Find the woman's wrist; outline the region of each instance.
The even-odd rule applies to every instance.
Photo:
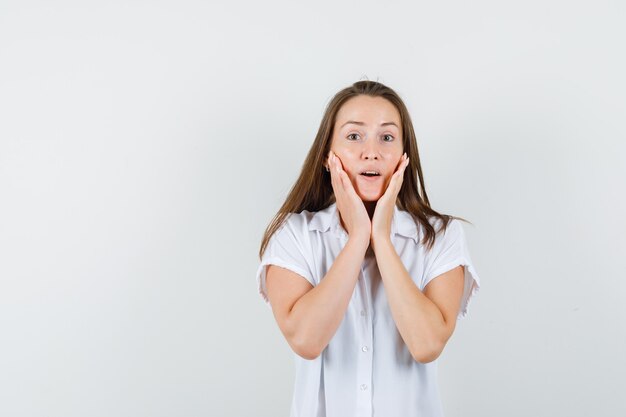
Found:
[[[348,237],[348,241],[362,247],[366,250],[369,246],[370,242],[370,235],[365,233],[360,232],[354,232],[353,234],[349,234]]]

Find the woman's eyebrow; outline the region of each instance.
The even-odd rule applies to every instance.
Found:
[[[366,123],[359,121],[350,121],[352,120],[345,122],[341,127],[342,129],[345,125],[350,124],[354,124],[362,126],[366,125],[364,124]],[[392,122],[384,122],[379,126],[385,126],[392,125],[398,128],[398,126],[396,123]]]

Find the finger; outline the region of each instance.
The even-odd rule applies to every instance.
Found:
[[[342,173],[344,173],[342,165],[340,160],[334,153],[332,157],[333,161],[334,169],[336,177],[341,185],[343,186],[343,178]]]
[[[398,194],[402,186],[404,175],[406,169],[409,164],[409,158],[407,157],[404,161],[402,166],[398,173],[398,177],[395,182],[396,192]]]
[[[331,168],[331,177],[333,181],[333,187],[335,194],[335,199],[338,200],[342,199],[344,194],[344,190],[337,160],[337,158],[333,153],[330,158]]]
[[[407,154],[405,153],[403,156],[402,167],[405,168],[407,166],[409,159]]]
[[[361,199],[354,188],[349,176],[347,172],[343,170],[341,162],[339,158],[335,156],[333,162],[336,166],[336,176],[338,180],[340,190],[339,195],[335,198],[339,200],[338,205],[339,206],[343,205],[347,207],[355,203],[362,203]]]
[[[403,153],[403,154],[400,158],[396,166],[396,168],[394,171],[394,173],[402,169],[403,165],[404,165],[406,153]]]
[[[347,195],[358,198],[360,200],[357,193],[353,186],[349,176],[346,171],[343,170],[343,167],[340,159],[335,156],[334,158],[336,163],[338,167],[338,176],[340,179],[342,186],[342,191]]]
[[[404,173],[409,165],[410,158],[407,157],[404,162],[404,164],[402,170],[401,178],[403,178],[404,177]]]
[[[405,154],[404,153],[399,164],[398,169],[394,175],[396,175],[403,178],[404,172],[409,163],[409,159],[407,155]]]
[[[399,176],[402,177],[408,165],[409,161],[408,157],[407,159],[404,160],[400,168],[399,172]]]
[[[360,199],[348,175],[345,171],[340,172],[340,176],[342,180],[343,187],[345,192],[351,196]]]
[[[393,174],[394,180],[395,182],[399,182],[401,185],[404,175],[404,174],[408,165],[408,157],[407,159],[403,160],[397,172]]]
[[[335,155],[333,155],[333,159],[335,164],[337,176],[342,185],[345,191],[346,188],[345,179],[346,174],[344,170],[340,159]]]
[[[332,155],[332,153],[329,153],[329,156],[328,161],[331,179],[331,184],[336,197],[337,197],[338,189],[339,186],[337,177],[336,168]]]
[[[399,193],[403,180],[405,170],[408,165],[408,157],[404,160],[405,153],[401,158],[397,169],[391,177],[387,186],[387,190],[391,193],[395,193],[395,194]]]

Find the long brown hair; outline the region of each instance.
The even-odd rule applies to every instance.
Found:
[[[306,157],[300,175],[291,189],[284,203],[266,229],[262,241],[259,255],[261,259],[271,237],[282,224],[289,213],[299,213],[305,209],[312,212],[323,210],[335,202],[330,175],[323,164],[330,148],[336,116],[340,108],[347,100],[360,95],[385,98],[395,106],[400,114],[403,136],[403,147],[410,160],[405,172],[403,181],[396,204],[399,209],[409,212],[416,223],[424,227],[425,235],[421,243],[430,249],[434,243],[436,234],[441,230],[445,231],[452,218],[471,223],[463,218],[439,213],[431,208],[424,183],[415,134],[409,113],[404,103],[397,93],[389,87],[379,82],[366,80],[356,82],[350,86],[339,91],[331,100],[327,106],[314,141]],[[442,226],[439,231],[435,231],[428,218],[433,216],[442,220]]]

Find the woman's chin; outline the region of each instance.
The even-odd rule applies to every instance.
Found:
[[[382,177],[375,180],[371,180],[360,177],[353,186],[355,190],[361,199],[365,202],[373,202],[378,201],[380,197],[384,194],[383,185],[385,181]]]
[[[374,202],[379,200],[383,193],[379,190],[369,189],[370,190],[365,190],[357,189],[356,191],[362,201],[367,202]]]

